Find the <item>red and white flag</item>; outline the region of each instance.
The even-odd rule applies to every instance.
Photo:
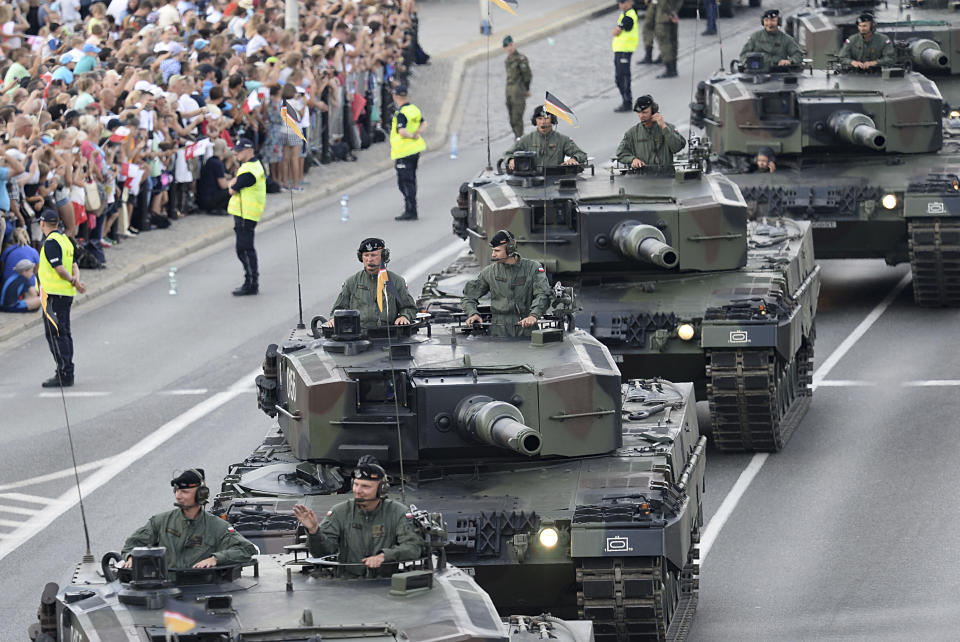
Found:
[[[247,98],[242,107],[243,113],[248,114],[260,107],[261,103],[258,89],[249,93]]]

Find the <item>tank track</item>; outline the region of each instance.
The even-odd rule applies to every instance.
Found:
[[[586,558],[579,561],[576,573],[578,609],[579,618],[593,619],[595,642],[636,642],[640,641],[681,642],[686,639],[697,608],[699,589],[699,538],[696,532],[687,563],[677,577],[663,570],[664,558],[658,557],[616,558]]]
[[[813,344],[811,338],[787,365],[781,367],[774,349],[711,350],[707,352],[707,394],[710,405],[714,445],[721,451],[779,451],[786,443],[808,409],[812,392]]]
[[[960,306],[960,220],[933,218],[931,219],[912,219],[908,221],[908,251],[913,277],[913,291],[916,304],[926,307]]]

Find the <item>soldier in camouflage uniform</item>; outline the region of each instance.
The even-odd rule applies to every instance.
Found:
[[[779,29],[780,22],[779,9],[768,9],[762,16],[762,29],[752,34],[741,50],[740,63],[746,62],[746,56],[751,53],[759,53],[763,55],[765,69],[773,69],[779,66],[799,65],[802,61],[803,52],[794,39]]]
[[[503,158],[506,162],[509,170],[513,170],[513,156],[516,151],[531,151],[536,153],[537,163],[538,168],[582,164],[588,160],[587,154],[570,138],[553,130],[553,126],[557,121],[555,116],[545,111],[543,105],[538,105],[534,111],[531,121],[537,127],[536,131],[528,133],[515,142],[513,146],[505,152]]]
[[[209,489],[205,486],[203,469],[190,469],[183,472],[170,482],[174,488],[176,509],[155,515],[142,527],[128,537],[122,549],[121,555],[128,567],[133,563],[129,556],[134,547],[166,547],[165,557],[168,568],[207,568],[223,565],[245,563],[257,552],[256,547],[241,535],[226,521],[203,510],[203,505],[209,496]]]
[[[838,58],[842,65],[865,70],[873,68],[894,66],[896,57],[894,45],[890,38],[880,33],[875,33],[873,14],[865,13],[858,16],[857,22],[858,32],[846,39],[838,54]]]
[[[311,555],[316,557],[337,553],[343,576],[364,576],[369,568],[374,575],[387,576],[396,571],[396,562],[415,560],[421,557],[423,541],[415,527],[409,509],[402,503],[386,498],[388,483],[385,470],[369,454],[360,458],[353,474],[352,491],[355,499],[335,504],[320,524],[314,511],[301,504],[294,505],[293,513],[307,530],[307,542]]]
[[[359,311],[361,324],[363,330],[384,326],[392,323],[396,325],[406,325],[415,320],[417,311],[415,302],[409,292],[403,277],[391,271],[387,271],[389,280],[396,289],[396,294],[387,291],[387,304],[382,312],[377,303],[377,284],[380,267],[389,261],[389,252],[383,240],[378,238],[366,238],[357,250],[357,257],[364,266],[362,270],[348,278],[342,285],[341,291],[334,304],[327,325],[333,327],[332,315],[336,310],[353,309]]]
[[[530,94],[530,87],[532,76],[527,57],[517,51],[512,36],[508,35],[503,39],[503,46],[508,53],[504,63],[506,72],[506,105],[512,129],[517,139],[523,136],[523,117],[526,99]]]
[[[678,37],[678,24],[679,20],[678,13],[684,0],[659,0],[655,24],[655,34],[658,47],[666,70],[657,76],[658,79],[677,77]]]
[[[658,0],[645,0],[646,6],[642,27],[642,37],[645,48],[645,57],[639,61],[639,64],[657,64],[662,62],[662,58],[653,59],[653,48],[655,41],[655,34],[656,18],[658,7]]]
[[[617,149],[617,158],[620,163],[635,168],[647,166],[673,169],[673,156],[685,147],[686,141],[672,124],[666,122],[658,110],[658,106],[650,95],[645,95],[638,98],[634,106],[640,122],[626,131]]]
[[[492,323],[491,334],[495,336],[529,336],[538,319],[544,315],[550,303],[550,290],[543,267],[535,261],[520,257],[513,234],[506,230],[499,230],[490,241],[493,262],[482,270],[477,277],[466,284],[461,302],[467,317],[467,326],[482,320],[478,312],[479,299],[489,292],[491,296]]]

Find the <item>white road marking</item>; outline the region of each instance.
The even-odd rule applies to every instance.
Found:
[[[960,380],[919,380],[917,381],[907,381],[900,384],[906,387],[945,387],[960,386]]]
[[[819,387],[867,387],[879,385],[879,382],[866,381],[860,380],[821,380],[818,384]]]
[[[0,491],[23,487],[51,481],[65,477],[73,476],[75,470],[71,467],[55,472],[18,481],[0,485]],[[102,466],[113,459],[113,457],[109,457],[77,466],[77,472],[79,473],[98,468]]]
[[[237,381],[227,390],[214,394],[161,426],[125,451],[103,461],[103,466],[80,482],[80,495],[85,498],[186,428],[219,408],[236,397],[251,391],[251,383],[262,370],[258,368]],[[16,524],[17,528],[13,532],[0,535],[0,561],[44,529],[79,502],[77,488],[73,487],[54,499],[15,493],[0,493],[0,497],[50,505],[47,509],[24,522]],[[462,251],[467,247],[467,243],[453,243],[442,251],[416,263],[403,276],[410,282],[420,277],[433,266]]]
[[[10,513],[26,515],[33,515],[41,511],[35,509],[31,509],[7,505],[0,505],[0,513]]]
[[[61,397],[70,398],[89,398],[109,396],[112,393],[104,391],[63,391],[62,393],[58,391],[52,392],[41,392],[37,394],[37,398],[51,398],[60,399]]]
[[[746,491],[769,457],[769,453],[758,453],[753,457],[704,529],[700,544],[700,564],[703,564],[720,532]],[[876,322],[910,282],[911,274],[907,273],[894,287],[880,303],[868,314],[827,358],[814,373],[812,379],[812,387],[815,391],[828,374]]]
[[[207,388],[199,388],[197,389],[180,389],[159,391],[158,394],[172,396],[197,396],[207,394],[208,390]]]
[[[4,526],[16,528],[23,526],[23,522],[15,521],[0,519],[0,526]]]

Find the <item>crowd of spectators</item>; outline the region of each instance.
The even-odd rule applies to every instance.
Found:
[[[411,66],[429,62],[418,42],[415,0],[300,0],[298,32],[286,29],[283,0],[57,0],[48,3],[15,0],[0,6],[0,212],[4,217],[3,283],[23,290],[22,301],[33,295],[16,279],[27,258],[35,263],[41,237],[36,221],[41,210],[58,211],[64,232],[77,243],[80,267],[102,267],[113,244],[151,229],[168,227],[187,213],[227,214],[227,186],[237,165],[232,149],[237,137],[251,138],[269,174],[268,191],[303,190],[305,169],[338,160],[353,160],[353,151],[385,140],[392,112],[390,85],[407,81]],[[304,143],[280,117],[283,106],[298,123],[308,142]]]

